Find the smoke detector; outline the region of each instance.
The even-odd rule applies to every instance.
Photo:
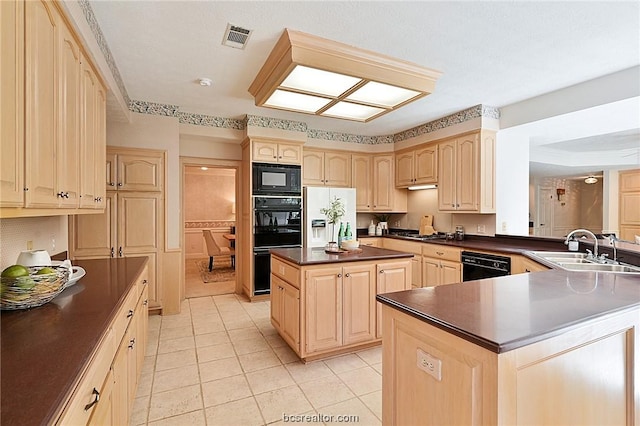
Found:
[[[203,86],[208,87],[212,85],[212,80],[208,78],[200,78],[198,81],[201,86]]]
[[[246,29],[241,27],[230,24],[227,24],[227,27],[224,36],[222,44],[226,46],[240,49],[244,49],[248,41],[253,30]]]

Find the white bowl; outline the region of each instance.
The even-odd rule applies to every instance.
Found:
[[[354,250],[359,248],[359,244],[360,244],[358,240],[348,240],[342,242],[342,248],[346,250]]]
[[[45,250],[31,250],[29,251],[23,251],[20,253],[16,262],[17,264],[28,267],[33,266],[51,266],[51,259],[49,253]]]

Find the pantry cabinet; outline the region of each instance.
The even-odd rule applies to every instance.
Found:
[[[413,185],[434,184],[438,182],[437,167],[438,146],[434,144],[407,151],[396,153],[395,158],[395,186],[401,188],[405,188]]]
[[[303,152],[303,164],[302,169],[304,186],[320,186],[343,187],[349,187],[351,182],[351,156],[349,153],[304,149]]]
[[[352,157],[352,187],[356,189],[356,210],[359,212],[407,212],[407,195],[405,190],[396,189],[394,185],[394,158],[392,154],[373,155],[355,154]]]
[[[251,144],[252,148],[252,161],[257,162],[273,163],[296,164],[301,164],[302,158],[302,145],[298,144],[272,140],[257,140],[252,138]]]
[[[2,146],[2,170],[0,174],[0,217],[11,217],[74,214],[86,213],[79,207],[102,208],[101,201],[104,197],[104,188],[93,188],[90,198],[83,198],[86,171],[90,170],[94,177],[102,167],[105,143],[106,93],[104,86],[84,52],[83,47],[57,2],[39,0],[35,1],[6,1],[1,4],[2,33],[0,37],[3,54],[1,78]],[[93,75],[93,86],[87,89],[85,75],[88,69]]]
[[[453,139],[443,141],[439,143],[438,160],[438,202],[440,211],[459,212],[495,213],[495,132],[482,130],[462,135]]]

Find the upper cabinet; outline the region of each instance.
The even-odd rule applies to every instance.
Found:
[[[640,169],[624,171],[619,172],[619,215],[620,237],[622,240],[634,241],[635,236],[640,235]]]
[[[400,188],[424,184],[434,184],[438,182],[437,165],[438,146],[434,144],[430,145],[404,152],[396,153],[395,160],[395,185]]]
[[[2,24],[0,39],[3,55],[0,78],[2,119],[0,128],[2,135],[2,169],[0,177],[0,217],[14,217],[82,213],[81,207],[102,208],[103,188],[95,187],[89,193],[84,190],[85,176],[90,170],[94,180],[99,170],[103,170],[105,145],[106,90],[83,52],[82,47],[56,1],[2,1],[0,5],[0,17]],[[91,89],[87,89],[86,74],[87,69],[93,74]]]
[[[327,151],[308,149],[303,149],[303,186],[310,186],[350,187],[351,182],[351,154],[338,151]]]
[[[495,132],[483,130],[462,135],[458,137],[440,142],[438,154],[438,202],[440,211],[457,212],[495,213]]]
[[[371,163],[372,159],[371,155],[365,154],[352,154],[352,187],[356,189],[356,208],[357,212],[366,212],[371,211],[372,199],[373,192],[372,189],[372,168]]]
[[[359,154],[352,154],[352,187],[356,189],[356,212],[407,212],[407,195],[405,190],[397,190],[394,185],[394,154],[379,154],[375,155]]]
[[[139,150],[114,147],[107,147],[107,153],[106,186],[108,190],[129,191],[154,191],[159,192],[163,190],[164,176],[164,153],[159,151]]]
[[[302,158],[302,144],[288,143],[279,141],[261,140],[252,140],[252,161],[257,162],[295,164],[301,164]]]

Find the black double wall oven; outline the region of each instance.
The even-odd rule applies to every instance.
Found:
[[[254,283],[254,295],[270,294],[270,249],[274,248],[297,247],[302,247],[302,203],[300,166],[290,165],[283,166],[259,163],[253,163],[253,209]]]

